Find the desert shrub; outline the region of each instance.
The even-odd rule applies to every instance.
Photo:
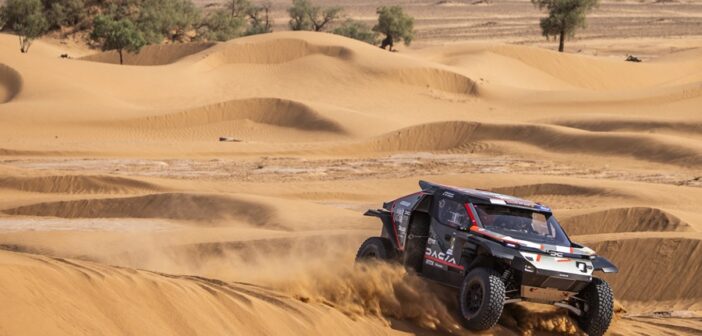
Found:
[[[99,15],[94,20],[93,30],[90,35],[91,39],[101,44],[103,51],[114,50],[118,52],[120,59],[120,64],[123,64],[123,51],[134,53],[138,53],[142,47],[148,44],[143,34],[133,22],[126,18],[116,20],[107,16]]]
[[[339,26],[332,31],[332,33],[365,42],[372,44],[376,44],[377,40],[377,33],[373,31],[370,27],[362,22],[357,21],[349,19]]]
[[[414,18],[404,13],[403,9],[399,6],[384,6],[377,9],[378,18],[378,22],[373,28],[373,30],[386,36],[382,43],[381,47],[384,48],[389,46],[391,51],[395,41],[402,40],[405,45],[409,45],[412,41],[414,37]]]
[[[305,30],[322,31],[331,23],[341,17],[342,13],[342,7],[328,7],[324,8],[313,4],[307,0],[293,0],[293,4],[288,10],[290,17],[289,25],[292,30]]]
[[[8,28],[12,30],[19,36],[20,44],[20,51],[24,53],[28,52],[33,40],[48,32],[49,24],[43,12],[43,6],[40,0],[7,0],[4,5],[0,8],[0,15],[4,28]]]
[[[44,7],[49,25],[53,28],[56,28],[68,26],[79,26],[87,17],[87,9],[85,0],[44,0]]]
[[[244,30],[245,22],[244,17],[233,16],[230,11],[225,9],[215,11],[207,15],[204,20],[198,31],[198,36],[203,39],[210,41],[226,41],[242,35]]]
[[[266,1],[259,5],[255,5],[248,8],[247,16],[249,21],[249,26],[245,34],[246,35],[251,35],[267,33],[273,32],[272,31],[273,20],[270,14],[272,6],[270,2]]]
[[[533,4],[539,8],[548,10],[548,16],[540,20],[540,25],[543,35],[548,38],[553,37],[559,39],[559,51],[563,53],[565,40],[566,36],[573,37],[577,29],[586,28],[586,14],[598,5],[598,0],[531,0]]]
[[[201,14],[199,9],[193,4],[191,0],[143,0],[136,21],[137,26],[144,36],[147,42],[152,43],[158,43],[162,42],[164,38],[174,42],[183,40],[187,33],[194,31],[201,21]]]
[[[249,10],[252,6],[250,0],[227,0],[225,3],[225,8],[230,12],[231,16],[243,18],[245,16],[246,16]]]

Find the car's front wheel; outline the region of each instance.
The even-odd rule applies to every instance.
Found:
[[[582,330],[590,336],[599,336],[604,334],[609,327],[613,314],[613,293],[607,282],[601,279],[593,277],[592,282],[580,292],[578,297],[581,301],[580,307],[583,313],[577,319],[579,325]]]
[[[498,321],[502,313],[504,307],[505,293],[505,286],[499,274],[493,270],[484,268],[476,268],[468,273],[465,277],[459,292],[459,302],[460,316],[463,326],[470,330],[477,331],[486,330],[494,326]]]
[[[381,237],[372,237],[365,240],[357,252],[356,259],[357,262],[375,259],[378,260],[389,261],[395,259],[396,254],[393,245],[388,239]]]

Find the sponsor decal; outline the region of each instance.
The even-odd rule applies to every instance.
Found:
[[[585,273],[587,273],[588,268],[587,264],[583,262],[577,261],[576,264],[576,266],[580,272]]]
[[[558,252],[554,251],[550,251],[549,254],[550,256],[558,258],[562,258],[563,257],[563,253]]]
[[[505,200],[493,198],[490,198],[490,203],[493,204],[506,205],[507,203],[506,204]]]
[[[512,198],[507,201],[511,204],[529,207],[531,207],[535,204],[530,201],[523,200],[514,198]]]
[[[443,196],[450,198],[453,198],[454,196],[454,194],[450,192],[446,191],[442,193],[442,197]]]
[[[462,220],[464,216],[464,215],[458,212],[449,212],[451,215],[451,219],[449,219],[449,223],[451,223],[457,225],[463,225]]]
[[[429,256],[435,259],[437,259],[453,264],[457,264],[454,256],[450,254],[442,252],[438,252],[431,249],[431,248],[427,247],[425,253],[426,256]]]
[[[407,201],[401,201],[400,204],[401,206],[408,207],[412,204],[411,203]]]
[[[403,209],[397,208],[396,208],[393,215],[394,219],[395,222],[398,223],[402,222],[404,211]]]

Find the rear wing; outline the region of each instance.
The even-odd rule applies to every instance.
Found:
[[[385,209],[368,209],[364,214],[364,216],[379,217],[381,218],[386,215],[389,214],[389,211]],[[385,208],[385,205],[388,203],[385,203],[384,206]]]
[[[441,185],[430,182],[424,180],[420,180],[419,182],[419,186],[421,190],[426,190],[434,188],[441,187]]]

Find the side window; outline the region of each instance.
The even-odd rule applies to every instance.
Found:
[[[454,227],[465,227],[469,226],[469,220],[467,212],[465,207],[462,203],[449,199],[445,198],[441,198],[438,202],[437,207],[437,218],[440,223],[446,225]]]

